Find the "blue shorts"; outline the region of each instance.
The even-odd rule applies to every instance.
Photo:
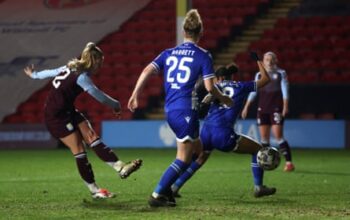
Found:
[[[194,110],[174,110],[166,113],[167,121],[173,132],[175,133],[177,141],[182,142],[189,140],[189,141],[193,141],[198,138],[199,134],[199,120],[197,112]]]
[[[203,150],[206,151],[211,151],[214,149],[221,150],[219,151],[227,152],[231,151],[235,148],[237,139],[240,137],[235,133],[233,128],[227,127],[218,127],[209,125],[204,123],[204,124],[201,130],[200,137],[201,141],[203,145]]]

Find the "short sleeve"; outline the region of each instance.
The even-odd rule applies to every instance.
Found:
[[[241,83],[244,92],[248,93],[252,92],[256,92],[257,88],[257,83],[254,81],[250,81],[248,82],[242,82],[242,85]]]
[[[163,52],[158,55],[151,63],[157,70],[158,71],[162,70],[164,67],[165,60],[166,54],[164,50]]]
[[[213,66],[213,62],[212,57],[209,52],[206,52],[202,62],[202,75],[204,80],[207,79],[215,77],[214,72]]]

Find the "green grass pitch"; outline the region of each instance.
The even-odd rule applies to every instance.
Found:
[[[181,191],[183,197],[177,200],[177,208],[149,208],[147,202],[148,198],[164,171],[174,158],[176,150],[136,149],[115,149],[121,159],[126,160],[141,158],[145,161],[142,168],[125,180],[121,180],[112,169],[97,158],[91,150],[87,152],[94,169],[96,179],[98,184],[116,193],[118,197],[105,201],[93,201],[81,180],[75,166],[75,161],[68,150],[60,149],[59,150],[11,151],[0,151],[0,219],[188,219],[318,219],[350,219],[350,151],[344,150],[293,150],[296,171],[292,173],[282,172],[284,160],[278,170],[265,172],[265,185],[277,187],[277,195],[256,199],[252,195],[253,184],[250,169],[250,156],[215,152],[204,167],[195,175]]]

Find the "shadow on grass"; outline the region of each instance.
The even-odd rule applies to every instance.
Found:
[[[263,198],[249,199],[247,200],[243,199],[235,200],[235,203],[240,204],[252,204],[256,205],[261,204],[278,205],[282,205],[284,204],[289,205],[287,204],[292,204],[296,203],[296,201],[284,198],[269,197],[265,197]]]
[[[153,208],[148,206],[147,201],[146,199],[134,200],[127,201],[123,200],[119,200],[116,198],[107,200],[89,199],[83,199],[82,204],[83,207],[91,209],[106,210],[111,210],[118,211],[135,213],[136,212],[145,213],[149,213],[156,212],[161,209],[161,210],[165,210],[169,209],[170,210],[174,209],[173,207],[169,207]]]

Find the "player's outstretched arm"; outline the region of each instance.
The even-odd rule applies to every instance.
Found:
[[[258,67],[259,65],[259,70],[261,77],[256,81],[257,87],[258,88],[260,88],[264,86],[270,82],[270,78],[265,69],[262,62],[261,61],[257,61]]]
[[[38,71],[35,71],[35,67],[34,64],[31,64],[31,65],[24,68],[24,73],[28,76],[33,79],[44,79],[50,77],[54,77],[61,73],[63,71],[69,71],[66,66],[64,66],[54,69]]]
[[[34,78],[32,76],[35,68],[33,63],[32,65],[31,63],[31,65],[24,68],[23,70],[25,74],[31,78]]]
[[[106,94],[96,87],[96,86],[92,81],[90,77],[85,73],[83,73],[78,76],[77,83],[85,91],[94,98],[101,103],[106,105],[112,108],[115,115],[119,118],[120,118],[121,112],[121,106],[119,101],[113,98]]]
[[[262,87],[269,83],[270,82],[270,78],[262,62],[261,62],[255,52],[255,55],[251,55],[253,59],[255,57],[256,57],[256,61],[259,68],[260,75],[261,77],[257,79],[256,78],[256,83],[257,89]],[[251,92],[249,95],[247,100],[241,113],[242,120],[243,119],[247,118],[248,110],[256,95],[256,92]]]
[[[259,70],[261,77],[256,81],[257,87],[258,88],[260,88],[266,85],[270,80],[270,78],[268,74],[267,73],[266,68],[265,70],[264,66],[256,52],[252,51],[251,53],[250,51],[250,55],[253,60],[256,61],[259,68]]]
[[[265,69],[257,53],[252,51],[250,54],[251,59],[252,59],[257,62],[257,66],[258,64],[260,74],[257,74],[255,78],[257,88],[260,88],[266,85],[270,80],[270,78]],[[249,95],[247,100],[241,113],[242,120],[246,118],[248,114],[248,110],[251,104],[255,98],[256,96],[256,92],[251,92]],[[259,77],[257,76],[261,75],[261,77]]]
[[[146,66],[139,77],[136,84],[131,96],[129,99],[128,103],[128,107],[130,111],[134,112],[137,107],[138,109],[138,101],[139,95],[141,92],[150,75],[153,74],[157,73],[157,70],[153,64],[150,64]]]
[[[101,103],[110,107],[113,109],[113,113],[115,114],[117,118],[120,118],[121,116],[121,106],[119,101],[111,97],[100,90],[96,87],[93,87],[86,91],[98,101]]]

